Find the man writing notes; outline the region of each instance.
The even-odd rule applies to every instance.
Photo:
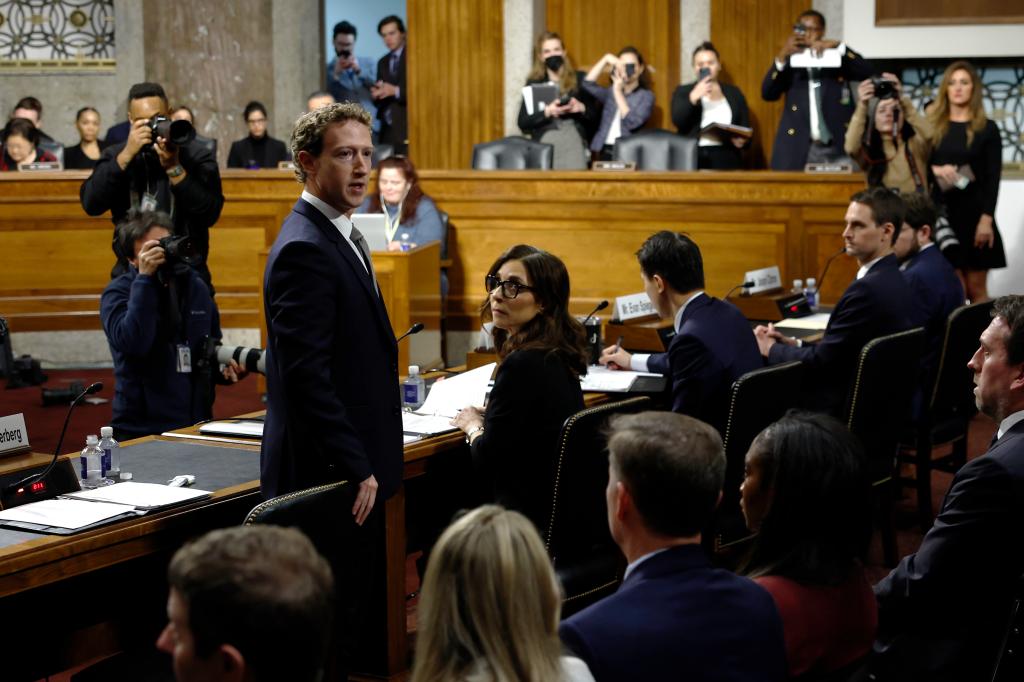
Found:
[[[402,479],[402,432],[396,342],[378,287],[365,240],[348,218],[365,198],[373,151],[369,114],[355,103],[331,104],[301,116],[291,136],[291,146],[298,179],[305,189],[285,221],[267,259],[264,287],[267,334],[267,411],[261,456],[261,490],[266,498],[344,478],[358,487],[353,513],[356,522],[363,525],[376,504],[395,493]]]

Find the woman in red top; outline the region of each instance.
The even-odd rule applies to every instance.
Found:
[[[862,563],[871,536],[870,487],[864,468],[864,456],[858,442],[840,422],[823,414],[791,412],[757,436],[746,455],[744,480],[741,486],[741,506],[749,529],[758,533],[741,572],[757,581],[773,596],[782,620],[790,675],[825,674],[857,666],[871,648],[877,625],[877,604]]]
[[[8,123],[4,130],[4,136],[3,153],[0,157],[0,171],[18,171],[20,164],[36,162],[57,162],[56,156],[45,150],[38,149],[39,132],[29,119],[15,118]]]

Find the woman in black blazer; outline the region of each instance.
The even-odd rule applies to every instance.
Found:
[[[750,127],[749,111],[743,93],[735,86],[719,82],[721,67],[718,53],[711,42],[702,42],[693,53],[693,68],[698,77],[696,82],[677,87],[672,98],[672,120],[680,135],[700,138],[698,150],[698,168],[705,169],[732,170],[743,166],[740,150],[749,144],[749,138],[737,135],[732,136],[700,135],[700,130],[714,122]]]
[[[465,432],[470,446],[475,472],[484,490],[491,489],[493,501],[526,514],[543,533],[550,514],[550,494],[553,485],[558,441],[562,425],[568,417],[584,408],[579,377],[586,373],[588,353],[584,328],[568,311],[569,279],[564,263],[555,256],[528,245],[515,245],[500,256],[489,270],[485,283],[489,296],[480,313],[485,322],[492,321],[494,341],[501,362],[485,409],[467,405],[452,422]]]

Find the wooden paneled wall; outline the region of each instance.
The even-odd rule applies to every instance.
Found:
[[[761,97],[761,83],[774,58],[790,32],[797,16],[809,7],[807,0],[712,0],[711,5],[711,39],[720,54],[724,69],[723,80],[739,87],[747,100],[755,133],[749,156],[750,168],[765,168],[771,156],[772,142],[782,113],[783,101],[765,102]]]
[[[418,168],[443,169],[469,168],[473,144],[502,137],[504,132],[503,55],[503,3],[496,0],[482,2],[478,0],[407,0],[408,43],[407,72],[410,154]]]
[[[655,110],[647,126],[672,129],[670,105],[672,92],[680,82],[680,20],[678,0],[632,0],[626,4],[619,0],[548,0],[546,13],[547,29],[561,34],[567,50],[577,68],[586,71],[605,53],[616,53],[626,45],[634,45],[644,56],[645,62],[652,66],[652,88],[655,95]]]

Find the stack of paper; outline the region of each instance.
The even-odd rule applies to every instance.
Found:
[[[456,430],[449,423],[460,410],[466,407],[484,405],[490,380],[497,363],[491,363],[433,383],[423,405],[417,411],[403,413],[403,430],[409,435],[429,435]]]
[[[656,373],[621,370],[615,370],[599,365],[590,365],[587,374],[581,378],[581,386],[584,391],[595,392],[655,392],[665,389],[665,376]]]

